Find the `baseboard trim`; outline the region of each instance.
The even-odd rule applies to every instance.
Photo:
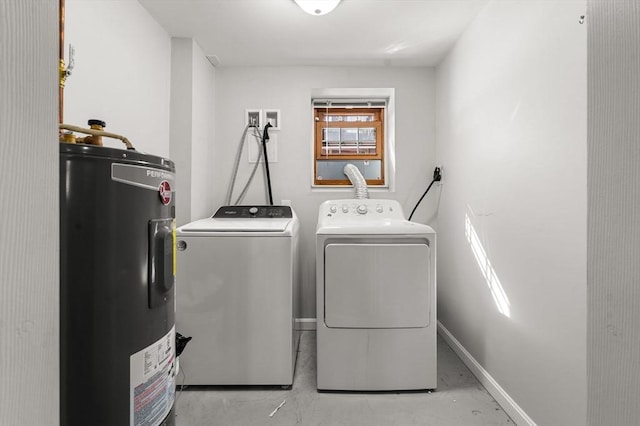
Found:
[[[443,338],[451,347],[479,381],[487,390],[490,394],[511,418],[517,425],[521,425],[536,426],[536,424],[526,413],[509,395],[498,383],[474,358],[453,335],[451,332],[438,321],[438,327],[439,333]]]
[[[303,331],[315,331],[316,329],[316,318],[296,318],[295,320],[295,324],[296,330]]]

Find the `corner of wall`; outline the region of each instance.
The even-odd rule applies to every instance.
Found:
[[[176,189],[178,202],[176,206],[176,221],[179,226],[191,222],[191,168],[192,148],[191,143],[193,130],[192,125],[192,107],[193,95],[192,91],[193,77],[192,69],[193,47],[193,41],[188,38],[174,38],[171,41],[170,132],[170,156],[176,165]]]

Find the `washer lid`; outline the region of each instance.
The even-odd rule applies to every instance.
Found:
[[[292,219],[288,218],[267,219],[257,218],[245,219],[241,218],[235,219],[225,219],[207,218],[190,223],[181,227],[180,232],[247,232],[285,232]]]

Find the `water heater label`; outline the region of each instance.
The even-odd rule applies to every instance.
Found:
[[[130,426],[159,426],[173,407],[175,396],[176,361],[175,336],[175,325],[167,334],[149,346],[130,356]]]
[[[175,179],[175,174],[164,170],[141,166],[119,163],[112,163],[111,168],[111,179],[115,181],[139,187],[156,191],[166,182],[166,186],[171,191],[171,185]]]

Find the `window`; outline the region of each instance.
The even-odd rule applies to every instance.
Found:
[[[385,128],[386,100],[368,100],[364,99],[354,100],[339,99],[341,100],[314,100],[314,185],[348,186],[352,184],[343,172],[344,166],[349,163],[354,164],[360,171],[369,185],[385,185]]]

